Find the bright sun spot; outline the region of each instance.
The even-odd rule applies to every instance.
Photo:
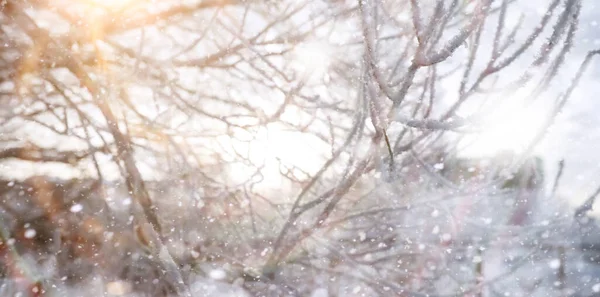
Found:
[[[123,6],[133,1],[134,0],[87,0],[96,5],[107,7],[118,7]]]
[[[324,143],[313,136],[295,131],[284,130],[276,125],[268,125],[270,126],[260,128],[251,135],[237,136],[233,138],[229,137],[224,138],[224,145],[228,145],[240,155],[252,163],[251,166],[241,165],[235,166],[230,175],[236,180],[241,182],[256,173],[257,167],[261,168],[262,180],[261,184],[264,186],[275,187],[280,186],[282,181],[281,172],[288,170],[293,170],[300,175],[297,177],[303,177],[301,173],[313,174],[317,172],[321,165],[328,148]]]
[[[109,13],[113,13],[118,12],[122,9],[132,4],[137,1],[139,2],[141,0],[78,0],[90,6],[91,9],[98,8],[104,11],[108,11]]]

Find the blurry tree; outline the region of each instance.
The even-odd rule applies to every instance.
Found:
[[[3,179],[20,180],[17,195],[3,194],[2,211],[16,223],[3,223],[3,245],[27,223],[48,239],[58,233],[58,249],[67,253],[66,242],[78,247],[83,240],[92,252],[57,260],[57,267],[75,261],[103,262],[104,278],[112,274],[135,284],[135,290],[155,296],[160,294],[194,295],[190,290],[191,274],[198,273],[241,284],[253,293],[305,295],[319,285],[342,296],[365,295],[478,294],[493,281],[483,281],[481,264],[458,276],[448,257],[483,257],[456,238],[478,233],[466,227],[469,215],[469,205],[512,195],[510,181],[526,187],[538,177],[527,175],[511,176],[529,162],[530,154],[569,99],[596,52],[590,52],[565,90],[549,88],[559,76],[575,40],[582,0],[550,0],[540,16],[519,15],[519,0],[270,1],[238,0],[155,1],[137,0],[7,0],[0,2],[0,154]],[[458,156],[466,143],[485,128],[486,111],[501,105],[508,97],[527,107],[543,101],[543,121],[520,154],[504,160],[472,182],[462,182],[445,175],[442,169]],[[93,180],[95,194],[80,194],[81,203],[66,196],[74,190],[32,175],[76,178],[76,185]],[[521,195],[500,213],[520,226],[531,204]],[[12,208],[26,191],[41,213],[28,218]],[[91,224],[83,222],[99,208],[104,213]],[[17,259],[27,252],[21,239],[16,250]],[[95,272],[81,272],[72,279],[82,280]],[[440,226],[425,213],[446,222]],[[63,277],[60,271],[46,279]],[[94,238],[77,237],[77,231]]]

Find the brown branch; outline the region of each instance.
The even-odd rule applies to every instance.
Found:
[[[0,150],[0,160],[12,158],[26,161],[39,162],[54,162],[74,164],[91,155],[96,152],[109,153],[108,149],[106,147],[94,148],[87,150],[59,150],[46,148],[42,148],[33,144],[27,144],[26,146],[9,148]]]

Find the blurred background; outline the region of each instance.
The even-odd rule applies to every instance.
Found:
[[[600,192],[597,118],[596,81],[600,74],[600,6],[592,0],[314,0],[310,1],[206,0],[3,0],[0,9],[0,296],[501,296],[597,296],[600,292],[600,232],[593,203]]]

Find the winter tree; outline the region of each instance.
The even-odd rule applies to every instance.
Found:
[[[600,281],[569,282],[583,265],[579,231],[589,234],[596,224],[587,217],[596,195],[575,212],[556,196],[564,163],[553,177],[535,149],[573,96],[600,51],[592,49],[582,58],[571,53],[581,42],[578,32],[582,11],[590,4],[582,0],[535,1],[540,7],[525,10],[530,0],[257,1],[239,0],[146,1],[142,0],[5,0],[0,3],[0,194],[2,294],[50,295],[207,296],[584,296],[600,292]]]

